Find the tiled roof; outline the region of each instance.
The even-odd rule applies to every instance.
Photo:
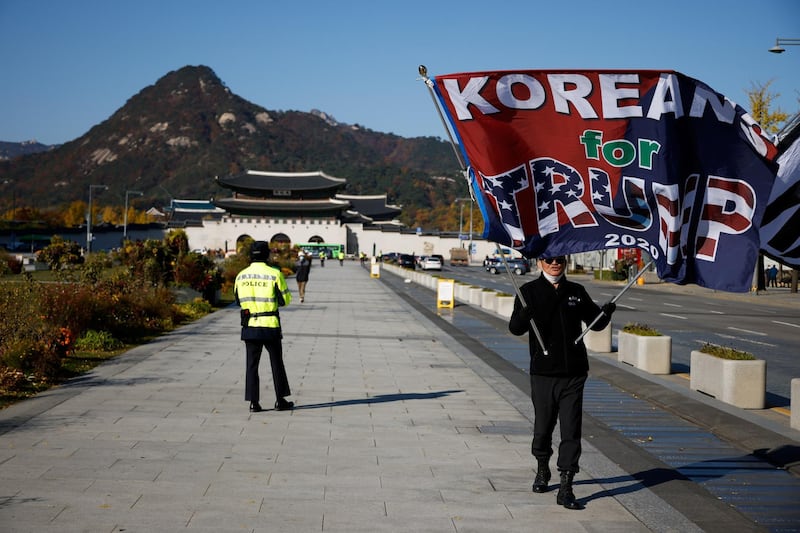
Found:
[[[199,200],[172,200],[169,209],[173,211],[195,212],[202,213],[207,212],[211,213],[224,211],[215,206],[211,201]]]
[[[301,215],[316,214],[326,214],[330,216],[336,215],[349,207],[349,202],[338,200],[332,198],[315,200],[267,199],[222,198],[214,201],[215,205],[233,214],[253,215],[254,216],[279,214],[283,216],[295,214]]]
[[[378,220],[384,220],[393,218],[397,216],[401,213],[401,208],[386,203],[386,195],[363,195],[365,196],[337,194],[335,198],[350,202],[354,210],[370,218]]]
[[[229,189],[247,191],[262,191],[283,190],[298,191],[321,190],[335,190],[345,186],[347,180],[330,176],[321,171],[300,173],[282,172],[272,172],[247,170],[245,173],[217,178],[219,185]]]

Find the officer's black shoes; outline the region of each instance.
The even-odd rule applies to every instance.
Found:
[[[294,402],[288,401],[281,397],[275,404],[275,410],[280,411],[292,410],[294,406]]]
[[[549,490],[548,484],[551,478],[551,473],[548,462],[547,460],[537,460],[538,464],[537,473],[531,490],[536,493],[543,493]]]
[[[572,485],[575,472],[561,471],[560,474],[560,482],[561,482],[557,496],[557,504],[571,510],[580,510],[584,507],[577,501],[573,492]]]
[[[255,402],[251,402],[249,408],[250,412],[260,412],[263,410],[259,403]]]

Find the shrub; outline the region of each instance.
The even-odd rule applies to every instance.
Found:
[[[213,311],[213,306],[206,300],[202,298],[196,298],[192,301],[178,306],[182,313],[185,314],[188,318],[195,319],[207,315]]]
[[[19,274],[22,270],[22,262],[10,254],[4,249],[0,247],[0,276],[12,274]]]
[[[96,283],[102,276],[105,270],[110,269],[113,263],[111,256],[104,251],[100,251],[88,254],[81,269],[81,276],[82,280],[88,283]]]
[[[237,276],[239,272],[248,266],[250,262],[248,254],[243,253],[238,253],[225,259],[222,264],[222,290],[225,292],[232,292],[236,276]]]
[[[0,363],[6,366],[27,373],[37,373],[44,376],[52,376],[57,370],[62,356],[66,355],[71,347],[72,335],[68,327],[51,323],[42,312],[40,303],[44,286],[27,279],[22,283],[10,282],[0,283]]]
[[[174,271],[174,279],[176,284],[186,285],[199,292],[206,294],[220,288],[222,284],[222,275],[215,261],[206,255],[190,252],[179,256],[175,262]]]
[[[123,343],[118,340],[108,332],[104,331],[89,330],[76,340],[74,346],[76,350],[100,352],[108,352],[123,348]]]
[[[734,360],[755,360],[756,358],[750,353],[744,351],[740,351],[729,347],[725,347],[708,343],[706,343],[700,348],[700,352],[712,355],[723,359]]]
[[[95,320],[98,308],[103,303],[99,299],[104,295],[97,292],[93,286],[79,283],[49,283],[38,286],[38,313],[45,322],[67,328],[79,336]]]
[[[135,342],[146,336],[172,329],[176,325],[186,318],[174,304],[175,296],[169,289],[162,287],[139,288],[131,291],[126,283],[123,290],[114,290],[114,286],[105,286],[104,292],[110,295],[103,301],[109,305],[101,310],[92,325],[93,329],[109,331],[113,336],[126,342]]]
[[[7,367],[0,367],[0,389],[7,390],[16,390],[21,388],[26,384],[27,380],[26,375],[21,371]]]
[[[133,277],[138,279],[149,285],[165,285],[172,279],[170,273],[172,259],[165,242],[156,240],[147,240],[135,242],[126,241],[120,249],[116,251],[115,258],[119,263],[125,265]]]
[[[67,241],[58,235],[54,235],[49,245],[37,252],[36,256],[37,260],[45,263],[49,266],[51,270],[59,270],[68,265],[73,265],[80,264],[83,260],[80,246],[75,242],[71,241]]]
[[[126,342],[131,344],[171,329],[190,318],[198,318],[214,310],[209,302],[200,298],[181,306],[175,305],[175,295],[168,286],[174,279],[212,297],[221,284],[222,275],[215,261],[205,255],[190,253],[184,231],[172,232],[164,241],[125,242],[119,250],[110,254],[103,252],[89,254],[82,267],[58,270],[54,282],[36,283],[27,271],[20,281],[0,282],[0,374],[4,387],[27,383],[27,387],[60,379],[70,375],[74,349],[98,353],[119,350]],[[70,255],[71,245],[57,239],[43,256],[57,269],[74,261],[63,259]],[[6,266],[5,257],[0,255],[0,265]],[[241,270],[236,268],[233,278]]]
[[[663,336],[660,332],[653,328],[649,326],[644,324],[634,323],[627,323],[622,329],[623,332],[629,333],[634,335],[645,336]]]
[[[34,374],[48,379],[57,376],[60,368],[62,358],[67,355],[72,343],[71,335],[68,330],[40,322],[27,330],[5,339],[0,350],[0,362],[6,366],[28,374]]]

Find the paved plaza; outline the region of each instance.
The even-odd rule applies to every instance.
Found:
[[[760,530],[736,513],[720,511],[713,528],[689,518],[587,440],[574,492],[587,507],[573,512],[555,504],[555,489],[545,494],[531,493],[534,463],[530,453],[532,407],[526,394],[436,323],[355,262],[329,263],[323,268],[314,263],[304,304],[297,299],[282,314],[286,366],[296,405],[295,411],[250,413],[244,398],[244,345],[239,339],[239,308],[229,307],[135,349],[69,383],[0,412],[0,532],[169,532],[173,531],[332,532],[607,532]],[[275,402],[266,354],[261,364],[262,404],[266,409]],[[685,498],[694,499],[698,488],[691,482]],[[435,311],[435,301],[425,303]]]

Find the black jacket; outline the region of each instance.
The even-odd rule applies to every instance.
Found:
[[[589,324],[601,313],[601,309],[590,297],[583,286],[562,278],[557,289],[543,275],[538,278],[521,286],[520,291],[528,307],[527,313],[523,309],[518,296],[516,299],[513,312],[509,322],[509,331],[515,335],[529,334],[529,346],[531,357],[530,374],[558,376],[578,376],[587,374],[589,368],[586,348],[582,339],[576,346],[575,342],[585,327],[582,323]],[[549,354],[544,355],[536,337],[529,325],[532,316]],[[603,316],[592,329],[598,331],[604,329],[610,321],[610,317]]]
[[[309,259],[304,258],[297,262],[296,267],[296,282],[308,282],[310,273],[311,263]]]

